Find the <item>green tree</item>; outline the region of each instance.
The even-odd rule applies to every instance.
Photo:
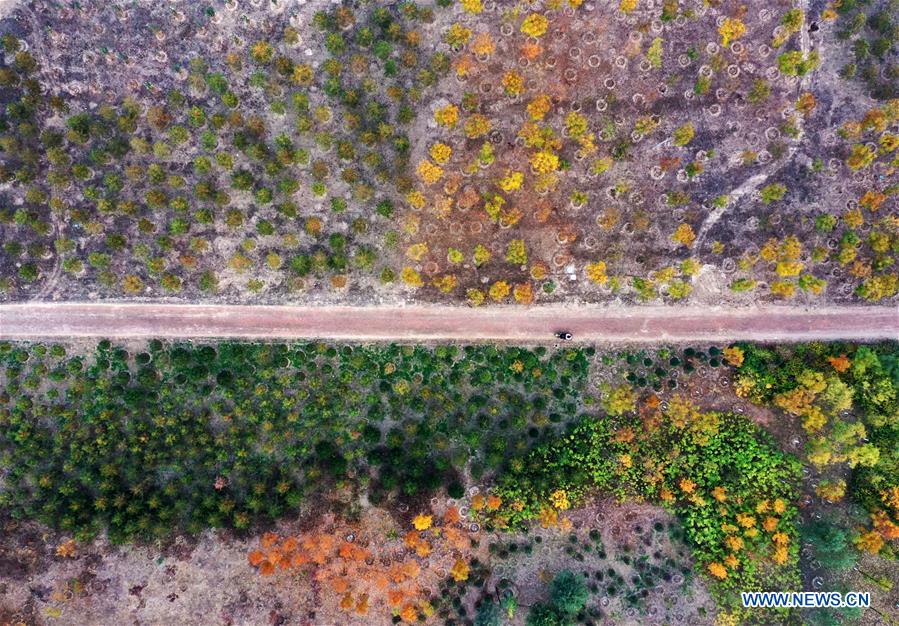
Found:
[[[509,594],[501,602],[503,610],[504,610],[509,620],[513,620],[518,607],[518,603],[517,599],[513,594]]]
[[[681,147],[687,145],[695,137],[695,129],[691,121],[674,130],[672,137],[674,145]]]
[[[814,69],[821,63],[817,51],[812,51],[806,58],[801,51],[795,50],[783,53],[778,58],[778,68],[785,74],[791,76],[802,76]]]
[[[570,616],[577,614],[586,604],[588,597],[588,590],[582,576],[576,574],[568,570],[563,570],[555,577],[550,586],[550,596],[553,603],[563,614]]]
[[[783,198],[787,191],[786,186],[780,183],[773,183],[766,186],[760,190],[760,194],[762,201],[766,205]]]
[[[484,601],[477,610],[474,621],[475,626],[500,626],[501,622],[501,610],[498,604],[491,599]]]
[[[838,413],[842,411],[848,410],[852,407],[853,391],[850,387],[837,376],[831,376],[826,379],[827,386],[820,398],[826,403],[832,414]]]
[[[533,606],[528,615],[526,622],[526,626],[573,626],[575,622],[560,612],[558,608],[552,605],[540,603]]]
[[[831,522],[823,521],[817,521],[801,527],[803,539],[812,545],[817,559],[827,568],[841,570],[849,569],[854,566],[857,560],[857,553],[851,543],[851,538],[849,533]]]

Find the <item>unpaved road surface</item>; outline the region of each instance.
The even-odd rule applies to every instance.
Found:
[[[530,343],[554,343],[554,332],[570,331],[578,343],[640,343],[755,340],[760,341],[854,340],[899,339],[899,307],[849,307],[806,309],[794,307],[765,307],[747,309],[650,307],[610,308],[588,307],[470,308],[437,306],[378,307],[207,305],[148,303],[28,303],[0,305],[0,339],[148,338],[187,338],[328,339],[354,341],[500,341]]]

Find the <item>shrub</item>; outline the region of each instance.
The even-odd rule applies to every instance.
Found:
[[[583,577],[568,570],[563,570],[557,574],[550,585],[550,597],[553,605],[563,614],[567,616],[573,616],[583,609],[586,604],[589,594]]]
[[[530,164],[534,171],[540,174],[546,174],[559,170],[560,162],[558,155],[548,150],[543,150],[533,154],[530,160]]]
[[[801,527],[803,539],[812,545],[817,559],[823,566],[829,569],[845,570],[854,566],[858,559],[857,554],[852,546],[850,533],[832,523],[824,521],[814,521]]]
[[[448,104],[434,112],[434,118],[437,123],[448,128],[454,128],[458,122],[459,112],[458,107],[452,104]]]
[[[507,247],[506,260],[513,265],[524,265],[527,263],[528,257],[525,245],[523,240],[518,239],[510,242]]]
[[[865,144],[856,144],[851,148],[851,152],[846,162],[849,167],[853,170],[859,170],[870,166],[874,161],[876,157],[876,153],[873,148]]]
[[[536,13],[530,13],[523,21],[520,28],[521,32],[529,36],[537,38],[541,37],[547,32],[549,23],[548,19],[543,15]]]
[[[691,247],[696,238],[696,236],[691,226],[686,223],[681,223],[671,236],[672,241],[687,247]]]
[[[570,626],[570,621],[557,608],[551,605],[542,603],[538,603],[531,608],[526,619],[526,626]]]
[[[760,191],[760,195],[762,202],[766,205],[783,198],[787,191],[786,186],[780,183],[773,183],[763,187]]]
[[[721,46],[727,46],[733,41],[741,37],[745,34],[746,30],[745,24],[740,19],[726,17],[718,30],[719,34],[721,37]]]
[[[483,11],[482,0],[460,0],[460,4],[465,12],[473,14],[479,14]]]
[[[685,146],[691,142],[695,135],[695,129],[691,121],[679,127],[673,133],[672,138],[674,145],[680,147]]]
[[[502,612],[500,606],[490,598],[482,602],[475,615],[474,626],[501,626],[502,622]]]
[[[789,76],[802,76],[814,69],[820,64],[820,60],[817,51],[810,52],[808,56],[804,56],[800,50],[786,52],[780,55],[777,60],[780,71]]]

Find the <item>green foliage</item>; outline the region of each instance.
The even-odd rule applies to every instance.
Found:
[[[735,590],[774,588],[785,581],[794,583],[796,554],[795,508],[791,503],[796,500],[800,465],[796,459],[781,452],[767,434],[743,417],[714,414],[714,428],[695,436],[696,425],[707,422],[710,414],[672,410],[651,430],[634,417],[624,416],[617,418],[585,416],[561,437],[543,443],[511,466],[511,470],[501,475],[496,493],[509,505],[495,522],[514,525],[536,517],[551,506],[551,495],[561,489],[574,504],[590,492],[609,493],[621,498],[639,498],[666,504],[683,520],[687,540],[701,566],[721,562],[729,552],[725,546],[726,527],[739,527],[737,515],[756,515],[755,507],[780,501],[776,529],[742,537],[746,547],[739,554],[739,568],[730,570],[728,577],[715,585],[725,602],[736,602]],[[781,532],[791,539],[785,563],[779,566],[767,560],[771,552],[771,532]],[[721,488],[727,497],[723,503],[714,503],[712,493],[714,488]]]
[[[770,204],[783,198],[787,191],[786,186],[780,183],[773,183],[763,187],[760,191],[760,195],[761,199],[764,204]]]
[[[778,56],[777,60],[780,71],[789,76],[803,76],[817,67],[820,63],[820,59],[818,53],[814,50],[806,56],[800,51],[795,50],[786,52]]]
[[[833,409],[852,409],[854,422],[833,416],[819,445],[839,451],[840,442],[863,432],[869,442],[849,450],[846,460],[852,468],[850,491],[851,497],[871,512],[885,510],[895,524],[899,521],[899,511],[885,505],[888,490],[899,488],[899,392],[899,351],[893,342],[872,346],[806,344],[793,347],[771,348],[749,344],[739,344],[745,356],[742,364],[738,369],[737,385],[747,397],[760,404],[772,404],[775,398],[796,390],[806,380],[815,375],[835,381],[823,393],[822,402]],[[843,371],[836,368],[835,361]]]
[[[573,622],[568,617],[564,615],[555,607],[551,605],[542,603],[538,603],[531,608],[526,619],[526,626],[573,626]]]
[[[550,602],[546,603],[538,603],[532,607],[526,620],[527,626],[573,626],[576,622],[576,615],[585,608],[590,595],[583,576],[564,569],[556,575],[549,585]]]
[[[588,363],[584,352],[441,346],[436,348],[331,346],[322,344],[163,344],[155,340],[135,354],[103,340],[93,352],[71,357],[49,356],[42,346],[0,344],[0,374],[5,389],[0,397],[0,457],[5,472],[0,505],[19,517],[34,518],[67,531],[91,534],[106,528],[117,542],[139,537],[165,537],[178,530],[197,532],[208,526],[245,526],[257,520],[273,519],[334,482],[368,489],[374,502],[395,491],[411,496],[454,483],[464,466],[477,477],[500,470],[510,455],[526,452],[533,440],[528,431],[551,433],[555,424],[573,415],[585,384]]]
[[[502,622],[502,612],[499,605],[491,600],[482,602],[475,615],[474,626],[500,626]]]
[[[856,61],[845,66],[842,75],[845,80],[857,78],[864,82],[869,94],[877,99],[886,100],[897,97],[896,78],[896,55],[899,50],[899,26],[896,22],[896,2],[892,0],[858,2],[854,0],[846,0],[840,4],[837,10],[839,17],[837,34],[838,38],[846,41],[847,54],[850,50]]]
[[[837,223],[837,219],[835,216],[828,214],[824,214],[817,217],[815,221],[815,227],[819,232],[826,233],[832,232]]]
[[[825,568],[832,569],[845,570],[854,566],[858,558],[856,550],[852,546],[850,533],[836,524],[825,521],[815,521],[801,526],[803,541],[811,544],[815,553],[815,557]]]
[[[319,251],[284,218],[301,218],[311,236],[317,233],[315,206],[289,207],[289,198],[310,185],[316,197],[347,184],[347,196],[333,199],[329,229],[359,235],[354,225],[374,209],[387,219],[395,212],[390,200],[375,199],[373,190],[393,181],[401,195],[409,192],[412,182],[404,175],[412,142],[396,128],[412,121],[425,88],[449,70],[449,56],[429,53],[422,41],[419,21],[430,22],[433,11],[405,3],[382,7],[333,7],[316,19],[325,29],[326,58],[314,66],[281,55],[278,40],[249,40],[243,53],[192,59],[188,64],[187,87],[138,101],[134,98],[88,110],[68,111],[62,96],[43,96],[41,83],[28,77],[38,69],[37,61],[15,37],[6,37],[9,51],[0,62],[0,81],[6,97],[0,115],[0,182],[14,182],[27,201],[0,208],[0,220],[4,225],[15,216],[15,231],[3,234],[24,244],[14,257],[0,249],[4,298],[27,296],[27,287],[66,262],[69,273],[82,265],[78,280],[119,296],[130,293],[122,279],[143,282],[154,295],[210,282],[202,277],[203,267],[228,263],[217,247],[188,251],[183,233],[210,238],[223,223],[238,237],[252,237],[252,227],[271,204],[280,211],[271,234],[283,237],[274,251],[285,259],[296,253],[314,257]],[[157,255],[155,237],[174,224],[162,255],[184,263],[177,273],[151,272],[133,262],[149,247]],[[68,260],[44,253],[52,244],[51,208],[67,230],[75,227],[85,239]],[[354,235],[343,257],[360,259],[351,269],[363,272],[378,271]],[[273,280],[252,278],[254,290],[290,290],[297,284],[284,275]],[[85,259],[92,251],[110,255],[109,267],[97,272]],[[126,228],[131,234],[117,250],[106,245],[107,235]],[[347,165],[335,167],[330,156],[310,162],[315,147],[331,150]],[[243,250],[250,262],[261,264],[270,250]],[[330,259],[317,274],[342,271],[340,259]],[[375,59],[390,76],[372,74],[367,59]],[[63,129],[49,128],[45,121],[62,112]],[[229,282],[222,287],[239,292],[250,285]],[[287,108],[296,116],[290,128],[283,125]],[[285,33],[285,41],[297,43],[296,34]],[[289,273],[289,267],[279,266],[271,271]],[[335,100],[323,104],[323,93]]]
[[[557,574],[550,585],[550,596],[552,603],[559,611],[568,616],[573,616],[583,609],[589,597],[589,593],[583,577],[567,570],[563,570]]]

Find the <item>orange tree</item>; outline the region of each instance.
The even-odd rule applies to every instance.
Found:
[[[470,560],[474,549],[479,545],[480,533],[472,530],[462,519],[458,508],[450,506],[441,510],[418,514],[407,529],[402,532],[391,523],[379,518],[381,511],[371,509],[368,514],[376,529],[386,523],[391,527],[385,538],[381,530],[373,532],[371,523],[337,521],[333,523],[325,515],[317,528],[296,536],[282,537],[270,532],[262,535],[258,547],[248,553],[248,562],[263,576],[271,576],[280,571],[295,573],[320,583],[329,601],[343,611],[367,616],[370,610],[387,611],[407,622],[426,620],[435,613],[434,600],[426,591],[447,575],[458,583],[466,581],[471,573]]]

